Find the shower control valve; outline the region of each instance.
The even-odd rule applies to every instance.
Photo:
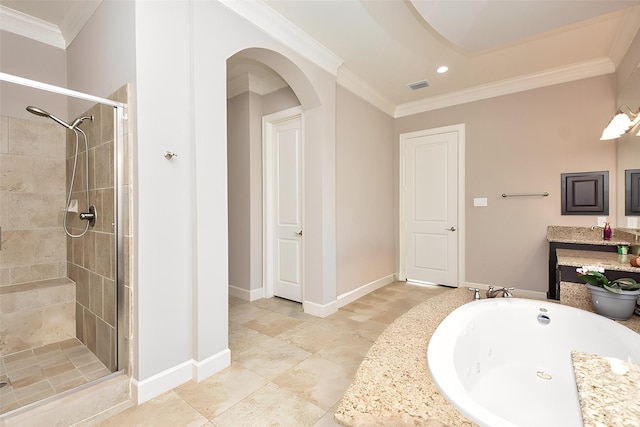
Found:
[[[79,219],[88,221],[91,227],[95,226],[95,223],[97,215],[96,211],[95,206],[91,205],[89,208],[89,212],[83,212],[79,214]]]

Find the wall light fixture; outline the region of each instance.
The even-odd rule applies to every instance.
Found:
[[[637,112],[634,112],[626,105],[619,108],[615,115],[604,130],[600,139],[601,140],[606,140],[617,139],[635,127],[640,121],[640,107]],[[637,135],[640,136],[640,131]]]

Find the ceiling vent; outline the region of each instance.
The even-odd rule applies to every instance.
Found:
[[[427,87],[429,86],[429,84],[426,80],[423,80],[419,81],[408,84],[407,85],[411,90],[415,90]]]

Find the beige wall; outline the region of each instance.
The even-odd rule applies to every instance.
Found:
[[[250,92],[245,92],[228,100],[227,125],[227,132],[228,144],[227,155],[229,167],[228,172],[228,182],[229,194],[228,198],[229,220],[229,285],[244,289],[250,289],[250,232],[249,219],[251,210],[249,181],[250,175],[250,161],[249,157],[250,137]]]
[[[266,115],[282,111],[300,105],[299,101],[295,94],[290,87],[286,87],[265,95],[261,97],[261,107],[262,115]]]
[[[343,294],[390,275],[396,272],[394,253],[395,243],[394,213],[397,209],[394,197],[394,153],[393,118],[382,112],[338,85],[337,96],[337,183],[336,187],[337,243],[337,295]]]
[[[62,87],[67,87],[67,79],[66,56],[65,51],[6,31],[0,31],[0,71],[5,73]],[[2,115],[31,120],[35,117],[25,110],[26,105],[34,105],[46,110],[65,120],[67,119],[67,98],[34,89],[22,87],[13,83],[0,82],[0,109]]]
[[[588,226],[596,223],[597,218],[590,216],[561,216],[560,211],[560,173],[605,170],[610,171],[610,219],[616,219],[616,144],[604,143],[599,138],[615,107],[615,76],[609,75],[489,99],[397,119],[395,134],[396,170],[393,187],[397,189],[397,156],[399,135],[408,132],[461,123],[466,124],[465,208],[466,226],[466,280],[471,283],[488,284],[545,292],[548,287],[546,229],[548,225],[565,225]],[[502,198],[501,193],[534,193],[548,191],[550,197]],[[473,207],[473,198],[487,197],[488,207]],[[397,190],[393,203],[397,205]]]

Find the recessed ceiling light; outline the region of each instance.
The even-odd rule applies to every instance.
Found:
[[[435,70],[439,73],[446,73],[448,71],[448,67],[446,66],[441,66]]]

